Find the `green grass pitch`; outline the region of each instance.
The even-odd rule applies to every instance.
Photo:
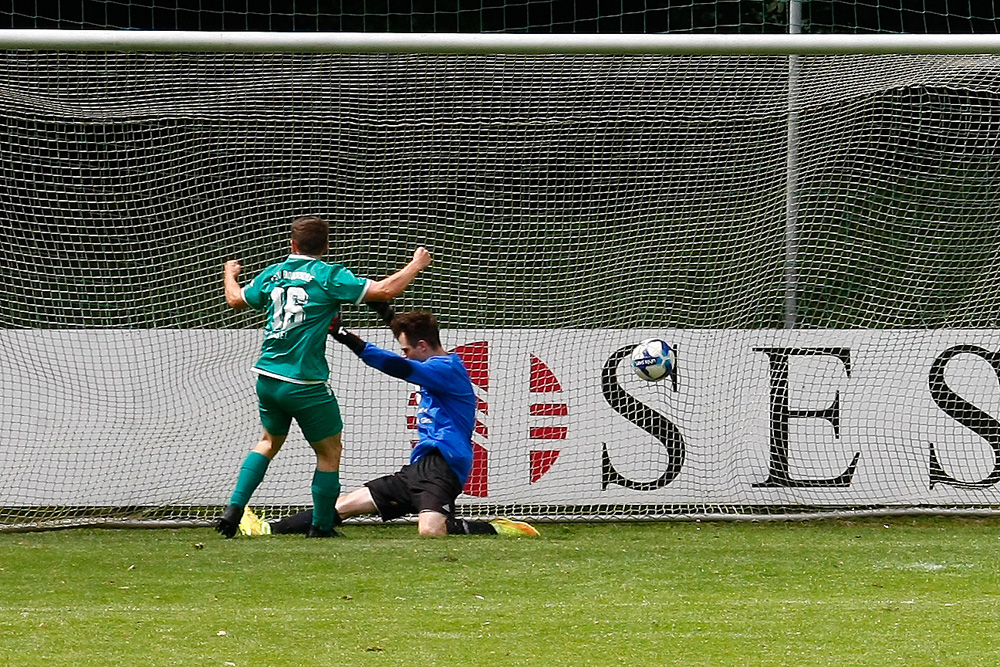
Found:
[[[412,526],[347,526],[345,539],[307,540],[297,535],[224,540],[209,529],[143,530],[79,530],[0,534],[0,666],[65,665],[349,665],[353,666],[596,665],[772,666],[777,665],[995,665],[1000,663],[1000,520],[923,517],[778,523],[681,522],[669,523],[541,524],[542,538],[455,537],[421,540]]]

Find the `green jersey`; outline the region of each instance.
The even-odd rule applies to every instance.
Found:
[[[369,286],[367,279],[357,277],[343,266],[327,263],[310,256],[292,254],[283,262],[269,266],[242,289],[242,295],[247,304],[256,310],[266,310],[268,317],[260,356],[253,369],[256,373],[299,384],[324,383],[329,375],[325,352],[329,324],[344,303],[360,303]]]

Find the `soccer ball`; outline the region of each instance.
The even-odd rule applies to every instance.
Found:
[[[665,341],[658,339],[648,339],[639,343],[632,352],[631,357],[632,368],[639,377],[648,381],[658,381],[668,376],[672,371],[676,363],[676,357],[675,350]]]

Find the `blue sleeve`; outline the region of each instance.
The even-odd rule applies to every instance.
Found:
[[[380,348],[367,341],[364,348],[359,356],[364,363],[391,376],[410,381],[413,373],[417,364],[399,355]]]
[[[434,357],[423,362],[414,361],[397,354],[378,347],[371,343],[367,343],[360,357],[364,363],[389,375],[433,390],[442,384],[442,380],[446,380],[446,375],[435,371],[436,364]]]

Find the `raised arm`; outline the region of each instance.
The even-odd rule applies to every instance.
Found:
[[[334,339],[347,347],[367,364],[389,375],[405,380],[409,378],[418,365],[411,361],[401,356],[367,343],[357,335],[345,329],[339,315],[334,317],[329,327],[329,333]]]
[[[379,301],[388,301],[402,294],[419,272],[428,266],[432,260],[430,253],[422,246],[415,250],[413,257],[409,263],[397,272],[379,281],[373,282],[369,287],[364,298],[364,302]]]
[[[238,260],[228,260],[224,266],[224,278],[225,298],[228,305],[235,309],[242,309],[248,305],[242,295],[242,290],[237,279],[242,269],[242,267]]]

